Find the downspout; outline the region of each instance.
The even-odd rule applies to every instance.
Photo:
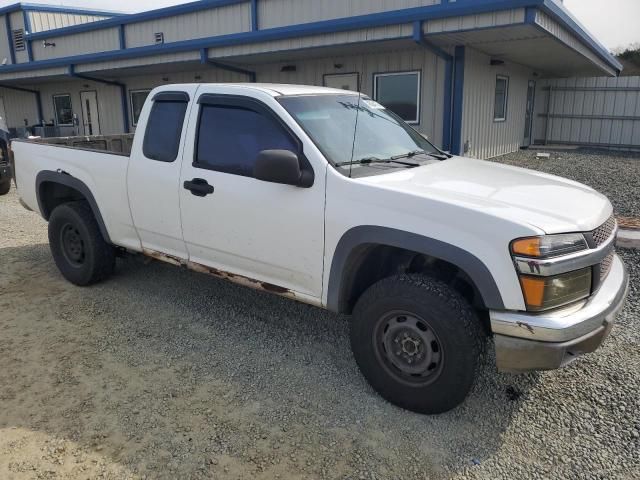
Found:
[[[121,96],[121,102],[123,114],[124,133],[130,133],[129,126],[130,124],[127,97],[127,90],[126,85],[120,82],[102,79],[82,74],[75,73],[75,65],[70,65],[69,68],[68,75],[75,78],[81,79],[118,87],[120,88]]]
[[[465,56],[465,46],[456,46],[454,60],[454,75],[453,83],[454,87],[452,115],[452,145],[451,154],[460,155],[465,154],[462,140],[463,109],[464,97]]]
[[[256,72],[223,63],[213,60],[208,57],[208,49],[204,48],[200,50],[200,54],[201,64],[206,65],[210,65],[223,70],[229,71],[246,75],[251,83],[256,83]]]
[[[413,39],[417,44],[424,47],[445,61],[444,99],[443,124],[443,140],[442,149],[446,151],[451,151],[452,119],[452,85],[454,69],[453,57],[442,49],[432,44],[425,39],[423,33],[423,23],[419,21],[414,22]]]
[[[19,87],[11,86],[3,84],[0,84],[0,87],[13,90],[27,93],[31,93],[35,95],[37,111],[39,117],[35,123],[35,125],[43,125],[44,123],[43,111],[42,104],[41,95],[40,91]]]

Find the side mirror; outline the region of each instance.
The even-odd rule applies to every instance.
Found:
[[[264,150],[259,153],[254,168],[254,177],[259,180],[269,182],[308,188],[313,185],[313,174],[302,168],[298,156],[293,152],[286,150]]]

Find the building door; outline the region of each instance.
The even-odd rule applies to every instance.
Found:
[[[82,111],[84,134],[87,135],[100,135],[101,131],[99,119],[97,96],[97,91],[84,91],[80,92]]]
[[[535,90],[536,85],[535,81],[529,81],[528,85],[526,109],[525,128],[523,144],[523,147],[527,147],[531,145],[532,129],[533,120],[534,114]]]
[[[352,91],[360,91],[359,84],[359,73],[348,73],[346,74],[333,74],[324,76],[324,86],[327,87],[340,89]]]

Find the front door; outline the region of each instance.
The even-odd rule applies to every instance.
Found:
[[[527,95],[526,113],[525,124],[525,130],[523,143],[523,147],[527,147],[531,145],[532,129],[534,113],[535,89],[536,85],[535,81],[529,81]]]
[[[296,125],[285,126],[273,110],[285,111],[270,95],[259,99],[233,96],[234,91],[219,87],[212,90],[204,86],[197,93],[202,94],[191,112],[189,137],[186,142],[181,178],[180,199],[183,233],[191,262],[215,269],[242,282],[262,283],[265,289],[284,293],[289,291],[309,302],[321,299],[322,287],[324,232],[325,175],[320,158],[311,150],[305,157],[305,148],[301,142],[302,132]],[[292,151],[311,163],[315,173],[315,181],[312,187],[304,188],[261,181],[253,178],[253,166],[260,151],[275,149]]]
[[[87,135],[100,135],[101,132],[98,109],[97,95],[97,91],[84,91],[80,93],[82,110],[84,134]]]

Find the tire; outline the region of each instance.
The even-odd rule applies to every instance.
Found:
[[[104,240],[92,211],[87,202],[79,201],[60,205],[54,209],[49,220],[48,232],[50,247],[55,263],[64,277],[73,284],[80,286],[86,286],[94,284],[106,279],[113,273],[115,266],[115,249]]]
[[[2,196],[8,194],[11,188],[11,180],[10,180],[5,183],[0,183],[0,196]]]
[[[449,411],[463,402],[474,385],[484,355],[486,336],[475,312],[461,295],[442,282],[426,276],[412,274],[386,278],[371,286],[360,298],[355,306],[350,332],[351,345],[357,363],[365,378],[380,395],[391,403],[408,410],[425,414],[435,414]]]

